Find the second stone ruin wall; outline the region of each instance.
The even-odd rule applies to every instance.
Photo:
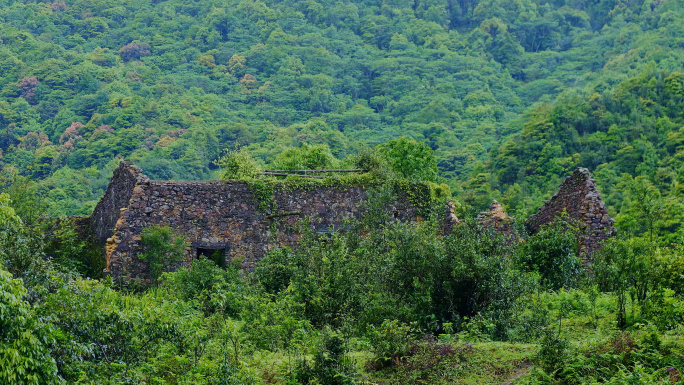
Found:
[[[526,225],[531,234],[538,232],[542,225],[550,223],[559,217],[565,211],[569,218],[578,222],[581,228],[582,234],[580,238],[580,257],[586,262],[591,262],[592,254],[600,247],[600,243],[615,234],[614,221],[609,215],[592,178],[587,169],[580,168],[564,181],[555,195],[541,207],[537,213],[529,218]]]

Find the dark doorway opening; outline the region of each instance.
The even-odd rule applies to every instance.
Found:
[[[209,248],[207,247],[196,247],[196,259],[206,258],[214,262],[217,266],[222,268],[226,268],[227,251],[227,247],[218,248],[214,247]]]

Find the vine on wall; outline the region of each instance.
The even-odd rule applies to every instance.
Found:
[[[369,188],[384,185],[388,185],[397,196],[404,196],[422,214],[426,215],[435,203],[442,202],[451,197],[449,187],[445,184],[439,185],[433,182],[419,181],[404,179],[392,179],[382,178],[372,173],[363,173],[328,177],[319,179],[302,177],[294,175],[281,179],[270,177],[249,178],[244,180],[249,186],[250,191],[259,210],[268,213],[274,212],[277,207],[274,197],[275,192],[280,191],[290,192],[300,190],[310,191],[322,188],[334,188],[343,189],[353,187]]]

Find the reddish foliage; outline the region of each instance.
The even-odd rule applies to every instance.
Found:
[[[107,131],[105,132],[113,133],[115,130],[111,126],[107,125],[101,125],[94,131],[96,132]]]
[[[29,132],[23,137],[22,143],[17,147],[24,149],[34,150],[41,147],[52,144],[46,134],[42,133],[34,132]]]
[[[682,379],[681,373],[676,369],[673,367],[668,367],[666,370],[667,374],[668,372],[670,382],[675,383],[679,383]]]
[[[53,2],[51,5],[51,9],[54,11],[64,11],[68,9],[68,7],[64,1],[59,1],[61,2]]]
[[[72,149],[77,141],[82,138],[79,132],[80,127],[81,128],[85,126],[79,122],[73,122],[64,132],[60,137],[60,143],[67,149]]]
[[[34,90],[38,87],[39,83],[36,77],[24,77],[19,83],[19,91],[21,96],[29,102],[33,100],[36,95]]]
[[[625,352],[629,353],[637,349],[636,343],[632,338],[630,334],[625,332],[626,333],[621,333],[615,336],[609,343],[611,347],[615,354],[620,354]]]
[[[151,55],[151,48],[149,44],[142,42],[133,42],[122,47],[119,52],[120,56],[124,61],[137,60],[145,56]]]

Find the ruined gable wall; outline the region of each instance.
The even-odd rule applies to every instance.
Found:
[[[579,168],[561,184],[557,193],[539,209],[537,213],[529,218],[526,224],[529,231],[533,234],[539,231],[540,226],[551,222],[565,210],[569,217],[579,222],[583,227],[583,234],[580,239],[580,257],[586,261],[591,259],[591,254],[599,248],[602,241],[614,235],[616,230],[613,225],[614,221],[609,215],[592,178],[588,170],[584,168]]]
[[[195,246],[206,244],[229,244],[229,259],[239,257],[243,259],[243,267],[251,271],[257,262],[272,248],[285,245],[296,246],[300,235],[290,227],[308,216],[315,231],[326,231],[330,226],[341,227],[345,218],[358,218],[363,210],[359,203],[367,199],[366,190],[360,187],[337,188],[333,187],[321,187],[311,190],[275,191],[273,199],[276,210],[260,211],[247,183],[234,181],[188,182],[172,182],[148,181],[135,187],[127,210],[123,211],[121,218],[116,226],[116,232],[107,247],[107,270],[115,279],[127,282],[139,280],[145,282],[150,279],[147,264],[136,257],[142,250],[140,235],[144,228],[159,225],[171,227],[189,243],[186,262],[195,257]],[[400,199],[397,203],[387,208],[400,220],[416,217],[416,210],[404,199]]]
[[[519,239],[519,234],[516,234],[516,229],[514,228],[515,222],[515,218],[509,216],[498,201],[494,200],[490,206],[488,211],[480,212],[476,218],[477,222],[485,228],[491,229],[495,232],[503,234],[505,240],[508,245],[512,245],[515,241]]]
[[[144,182],[147,178],[142,171],[130,162],[122,161],[114,171],[111,181],[105,193],[96,206],[91,216],[91,225],[93,233],[97,242],[104,245],[107,239],[113,235],[115,225],[120,216],[120,209],[128,207],[128,203],[134,188],[139,183]]]
[[[116,229],[114,237],[108,246],[107,258],[108,262],[107,271],[116,279],[121,279],[125,281],[149,279],[149,269],[146,262],[138,260],[137,256],[142,250],[140,236],[144,228],[158,225],[171,227],[188,242],[226,242],[231,244],[231,253],[261,254],[260,246],[267,230],[259,223],[261,218],[251,198],[247,184],[239,182],[172,182],[151,181],[136,186],[130,201],[130,207],[123,212]],[[188,250],[188,258],[192,250]]]

